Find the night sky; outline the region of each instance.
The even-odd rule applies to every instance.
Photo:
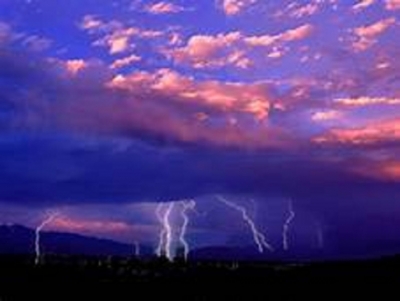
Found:
[[[276,250],[282,250],[282,227],[288,215],[288,205],[291,201],[296,215],[290,227],[289,242],[293,250],[322,248],[338,254],[355,248],[367,254],[400,251],[400,0],[286,0],[274,1],[252,0],[169,0],[164,1],[128,0],[0,0],[0,223],[16,223],[35,228],[51,210],[61,213],[46,229],[91,235],[131,243],[136,241],[155,246],[160,228],[154,212],[158,203],[196,199],[197,209],[190,213],[188,239],[193,246],[244,246],[253,244],[249,230],[238,212],[218,201],[218,194],[244,207]],[[171,215],[171,223],[178,229],[182,223],[178,210]]]

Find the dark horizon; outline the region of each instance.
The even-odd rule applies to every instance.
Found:
[[[225,261],[239,262],[243,261],[276,263],[327,262],[333,262],[345,260],[373,260],[400,256],[400,249],[395,247],[390,251],[383,247],[379,248],[372,248],[368,251],[359,246],[354,246],[331,251],[313,248],[294,248],[290,250],[279,249],[272,252],[259,253],[253,244],[243,245],[213,245],[190,249],[187,258],[183,257],[183,246],[176,246],[171,261],[179,260],[192,261]],[[41,258],[60,256],[91,256],[105,258],[112,256],[131,258],[142,260],[156,259],[158,256],[154,247],[149,244],[129,244],[99,237],[89,236],[71,232],[43,231],[41,235]],[[36,256],[35,251],[35,230],[19,225],[0,225],[0,256],[11,256],[15,255],[31,257],[33,261]]]

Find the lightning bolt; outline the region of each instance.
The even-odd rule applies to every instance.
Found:
[[[159,238],[159,243],[156,252],[157,256],[159,257],[165,254],[165,255],[169,261],[172,261],[171,244],[172,246],[172,227],[169,218],[172,211],[174,207],[174,202],[170,202],[166,207],[166,208],[163,214],[162,212],[164,205],[162,202],[157,206],[156,213],[157,218],[160,223],[162,227]]]
[[[293,204],[291,200],[288,203],[288,211],[289,213],[287,217],[283,226],[282,237],[283,248],[285,251],[289,249],[288,236],[290,225],[295,217],[295,213],[293,208]]]
[[[265,237],[257,228],[254,221],[251,218],[247,213],[246,209],[242,206],[240,206],[237,204],[229,201],[223,197],[219,195],[216,196],[216,197],[218,201],[219,201],[229,207],[241,213],[243,220],[247,223],[251,230],[253,237],[253,239],[257,246],[260,253],[263,253],[265,248],[272,252],[273,250],[272,246],[267,242]]]
[[[181,202],[182,206],[182,209],[180,213],[183,220],[183,222],[179,237],[179,241],[180,241],[184,249],[184,259],[187,260],[190,248],[188,243],[186,239],[185,238],[187,230],[187,227],[189,223],[188,211],[190,210],[194,210],[196,205],[196,203],[193,199],[189,201],[185,201]]]
[[[52,222],[59,214],[60,213],[51,213],[35,230],[35,255],[36,253],[35,261],[35,265],[39,265],[40,263],[41,255],[40,236],[41,232],[45,226]]]

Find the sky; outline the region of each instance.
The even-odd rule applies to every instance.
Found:
[[[308,1],[216,0],[172,0],[160,1],[130,0],[71,0],[62,2],[51,0],[0,0],[0,223],[17,223],[34,227],[50,212],[58,211],[62,214],[50,225],[49,229],[106,237],[126,242],[138,241],[155,246],[160,228],[155,213],[158,203],[177,202],[176,211],[170,219],[177,228],[181,223],[179,215],[184,200],[195,199],[198,209],[192,213],[188,236],[193,246],[252,244],[251,236],[239,212],[221,204],[216,194],[244,207],[260,229],[278,250],[282,248],[280,240],[290,201],[296,213],[290,231],[291,247],[327,248],[333,253],[358,247],[364,253],[400,251],[400,0],[312,0]]]

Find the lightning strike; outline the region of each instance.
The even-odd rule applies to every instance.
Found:
[[[193,199],[189,201],[185,201],[181,202],[182,206],[182,209],[180,213],[183,220],[183,222],[179,237],[179,241],[180,241],[184,249],[184,259],[187,260],[190,249],[189,245],[186,239],[185,238],[187,230],[187,227],[189,223],[189,219],[188,212],[190,210],[194,210],[196,205],[196,203]]]
[[[283,248],[286,252],[289,248],[288,237],[289,228],[290,230],[290,225],[295,217],[295,213],[293,208],[293,204],[291,200],[288,203],[288,215],[283,226],[282,236],[282,240]]]
[[[158,246],[156,250],[156,253],[158,257],[165,255],[167,259],[171,261],[172,259],[171,247],[172,241],[172,227],[169,218],[175,204],[172,202],[166,206],[165,212],[162,212],[164,208],[164,204],[160,203],[157,207],[156,212],[156,216],[162,227],[160,233]]]
[[[35,253],[36,257],[35,258],[35,265],[40,265],[41,255],[40,236],[41,232],[45,226],[52,222],[59,214],[60,213],[51,213],[35,230]]]
[[[251,218],[247,213],[246,209],[242,206],[240,206],[237,204],[229,201],[223,197],[218,195],[217,198],[220,202],[233,209],[240,212],[244,221],[247,223],[251,230],[253,237],[253,239],[257,246],[260,253],[263,253],[265,248],[272,252],[273,251],[273,247],[267,242],[265,237],[257,228],[254,221]]]

